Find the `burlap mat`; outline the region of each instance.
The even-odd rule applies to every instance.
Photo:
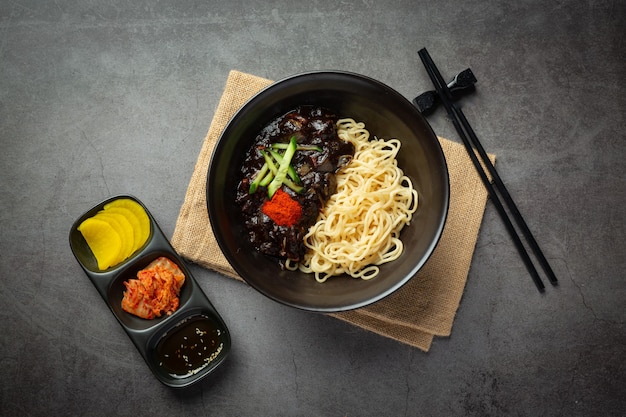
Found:
[[[381,335],[429,351],[434,336],[449,336],[454,318],[464,289],[487,197],[487,193],[462,145],[439,137],[447,161],[450,177],[450,207],[445,229],[436,250],[420,272],[402,288],[379,302],[361,309],[330,315]],[[206,202],[206,177],[212,151],[222,131],[235,112],[254,94],[269,85],[272,81],[234,70],[229,73],[226,85],[205,139],[188,187],[171,242],[179,254],[190,261],[227,276],[241,280],[221,252],[213,234],[208,217]]]

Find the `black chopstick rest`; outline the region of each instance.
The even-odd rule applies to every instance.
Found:
[[[477,80],[472,72],[469,68],[457,74],[447,85],[453,99],[456,100],[464,95],[474,91]],[[427,115],[433,112],[436,108],[440,101],[438,93],[433,90],[421,94],[413,99],[413,103],[423,115]]]
[[[439,97],[436,91],[428,91],[421,94],[413,99],[413,103],[422,114],[426,116],[431,114],[440,102]]]
[[[448,89],[454,98],[458,98],[465,93],[470,92],[475,90],[474,87],[477,81],[472,71],[468,68],[455,76],[452,81],[447,84]]]

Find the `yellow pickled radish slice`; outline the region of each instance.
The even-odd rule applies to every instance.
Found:
[[[122,244],[121,261],[127,259],[134,251],[133,247],[134,245],[134,232],[131,223],[123,216],[119,214],[111,213],[107,210],[98,213],[94,218],[106,221],[110,223],[112,227],[116,230],[122,239]]]
[[[114,207],[120,207],[125,208],[129,210],[134,213],[138,220],[139,224],[140,246],[144,244],[147,240],[150,234],[150,220],[147,214],[141,205],[135,201],[130,199],[123,198],[121,199],[117,199],[105,205],[103,209],[107,210]]]
[[[126,208],[122,207],[110,207],[104,212],[114,214],[112,213],[118,214],[124,216],[131,226],[133,231],[133,248],[131,254],[142,246],[144,242],[141,241],[142,238],[140,230],[141,229],[140,222],[136,215],[130,210]]]
[[[88,218],[79,225],[78,229],[82,234],[95,257],[100,270],[104,270],[111,266],[115,265],[121,261],[119,260],[122,247],[122,239],[112,226],[107,222],[93,218]]]

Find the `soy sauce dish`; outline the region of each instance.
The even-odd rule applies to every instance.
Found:
[[[175,388],[187,387],[205,378],[224,362],[231,348],[230,334],[225,323],[178,254],[174,250],[151,214],[143,204],[133,196],[121,195],[102,202],[79,217],[70,230],[69,241],[72,252],[82,268],[144,359],[156,378],[167,386]],[[180,288],[177,308],[169,314],[164,313],[159,317],[146,319],[128,312],[121,307],[126,287],[124,283],[137,277],[138,272],[163,259],[169,260],[169,265],[184,274],[184,282]],[[105,208],[122,206],[126,203],[145,212],[142,226],[132,215],[129,224],[136,226],[135,235],[143,235],[145,241],[134,240],[133,244],[118,241],[115,234],[110,235],[111,242],[106,240],[108,226],[97,220],[109,214]],[[96,217],[98,228],[96,237],[102,245],[92,250],[83,233],[86,228],[79,229],[85,220]],[[128,256],[117,263],[106,267],[103,260],[111,247],[124,247],[125,243]],[[126,220],[114,217],[110,224],[117,226]]]

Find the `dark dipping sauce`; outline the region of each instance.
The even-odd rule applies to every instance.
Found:
[[[156,349],[156,354],[161,368],[171,375],[178,377],[182,377],[194,374],[198,372],[218,357],[224,346],[222,332],[209,317],[201,315],[188,318],[165,335],[159,342]]]
[[[256,137],[253,144],[246,154],[241,169],[241,179],[238,187],[236,201],[240,207],[249,240],[257,250],[264,254],[277,258],[283,267],[286,259],[297,262],[302,259],[306,251],[304,237],[309,229],[317,220],[319,213],[332,194],[336,192],[336,173],[351,161],[354,151],[353,145],[340,139],[337,135],[337,115],[326,109],[309,106],[301,106],[270,122]],[[298,145],[318,146],[323,150],[297,150],[291,162],[304,186],[303,192],[297,193],[283,185],[281,189],[301,205],[302,213],[298,221],[293,226],[278,226],[272,219],[262,212],[262,206],[268,199],[266,187],[260,186],[255,193],[249,194],[250,184],[264,165],[265,161],[259,149],[269,148],[274,143],[289,143],[292,136],[296,137]]]

